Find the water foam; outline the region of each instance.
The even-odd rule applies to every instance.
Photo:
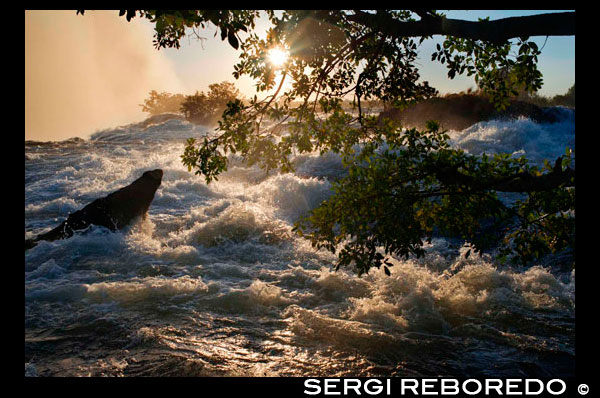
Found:
[[[208,292],[208,286],[203,282],[201,278],[195,278],[188,276],[183,276],[178,278],[152,277],[140,278],[136,277],[126,282],[122,281],[116,282],[104,282],[96,283],[86,286],[86,292],[85,297],[94,303],[109,302],[115,301],[122,305],[130,305],[143,303],[147,305],[161,304],[166,300],[172,299],[179,301],[188,299],[195,295]]]
[[[491,154],[508,153],[514,156],[524,156],[533,163],[542,164],[544,159],[553,160],[564,154],[566,146],[575,150],[575,128],[573,111],[563,110],[564,114],[558,123],[539,124],[525,117],[507,120],[495,120],[480,122],[460,132],[451,132],[451,144],[473,154],[478,155],[485,153]]]
[[[464,257],[470,246],[459,247],[444,238],[434,238],[421,259],[392,259],[391,277],[378,268],[359,278],[349,270],[331,271],[336,255],[313,249],[309,242],[291,233],[292,224],[331,195],[331,181],[341,174],[339,155],[304,154],[295,158],[296,173],[268,175],[256,167],[247,167],[232,155],[229,170],[210,186],[182,166],[183,139],[201,133],[203,129],[175,119],[145,129],[135,125],[96,133],[90,141],[25,147],[37,155],[26,160],[26,238],[53,227],[70,212],[131,182],[148,169],[163,168],[163,179],[146,219],[116,233],[94,226],[68,239],[42,243],[25,253],[26,331],[39,324],[59,330],[70,324],[90,325],[90,320],[108,314],[125,327],[132,353],[100,348],[96,362],[105,374],[126,374],[138,368],[132,354],[151,357],[156,349],[171,356],[164,367],[139,372],[190,372],[194,374],[270,374],[303,375],[323,369],[346,369],[349,375],[389,374],[398,364],[415,364],[447,375],[450,363],[453,371],[467,372],[453,356],[469,357],[473,352],[485,352],[470,362],[484,369],[484,356],[513,369],[532,351],[550,355],[574,355],[572,338],[575,304],[575,273],[561,275],[539,265],[525,270],[498,266],[489,255]],[[575,136],[572,119],[553,125],[538,125],[527,120],[499,121],[478,124],[463,132],[452,132],[452,143],[473,152],[501,150],[537,157],[559,155]],[[45,354],[45,365],[35,367],[44,375],[65,368]],[[92,371],[89,363],[82,366],[75,374]],[[108,334],[124,333],[118,328],[109,328]]]

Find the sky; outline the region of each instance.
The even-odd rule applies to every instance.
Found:
[[[153,24],[137,17],[128,22],[115,11],[87,11],[83,17],[70,10],[56,11],[25,11],[25,140],[56,141],[78,136],[86,139],[96,131],[143,120],[146,115],[139,106],[152,90],[189,94],[199,91],[207,91],[209,84],[225,81],[233,82],[247,98],[255,93],[252,79],[244,76],[237,80],[232,76],[233,65],[237,63],[239,52],[215,35],[216,27],[208,28],[199,33],[207,39],[201,41],[191,37],[182,39],[180,49],[166,49],[156,50],[153,46]],[[550,96],[564,93],[575,83],[575,37],[532,37],[543,49],[538,64],[544,78],[544,85],[539,94]],[[423,43],[419,50],[420,77],[442,93],[463,91],[476,85],[471,77],[462,76],[448,80],[446,66],[429,61],[431,54],[442,37],[437,36]],[[451,18],[474,20],[488,16],[492,19],[559,11],[527,11],[493,10],[475,11],[439,10]],[[263,31],[269,26],[266,20],[258,20],[257,31]]]

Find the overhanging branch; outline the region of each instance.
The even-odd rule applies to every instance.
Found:
[[[357,10],[356,14],[348,16],[347,19],[374,28],[388,36],[395,37],[420,37],[438,35],[443,35],[476,40],[482,40],[497,43],[502,43],[511,38],[535,36],[570,36],[575,35],[575,12],[551,13],[528,16],[512,17],[489,21],[470,21],[446,18],[438,16],[433,18],[430,14],[418,21],[403,22],[397,20],[386,14],[372,14]]]
[[[518,173],[512,176],[496,178],[485,178],[469,176],[459,171],[457,167],[440,167],[433,172],[441,183],[447,186],[455,186],[457,185],[465,187],[472,192],[491,190],[502,192],[524,193],[533,192],[546,191],[561,187],[575,187],[575,170],[568,167],[564,170],[559,166],[563,157],[558,157],[553,171],[538,176],[527,172]]]

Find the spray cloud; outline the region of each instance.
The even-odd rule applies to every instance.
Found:
[[[87,11],[85,16],[77,15],[74,10],[66,11],[25,11],[25,140],[55,141],[77,136],[85,138],[95,131],[140,120],[145,116],[139,105],[151,90],[178,92],[183,91],[182,84],[165,55],[152,47],[152,27],[137,18],[128,22],[115,11]]]

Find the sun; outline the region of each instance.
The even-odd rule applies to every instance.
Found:
[[[276,67],[281,67],[287,60],[289,56],[288,52],[279,48],[273,48],[268,51],[268,58],[271,64]]]

